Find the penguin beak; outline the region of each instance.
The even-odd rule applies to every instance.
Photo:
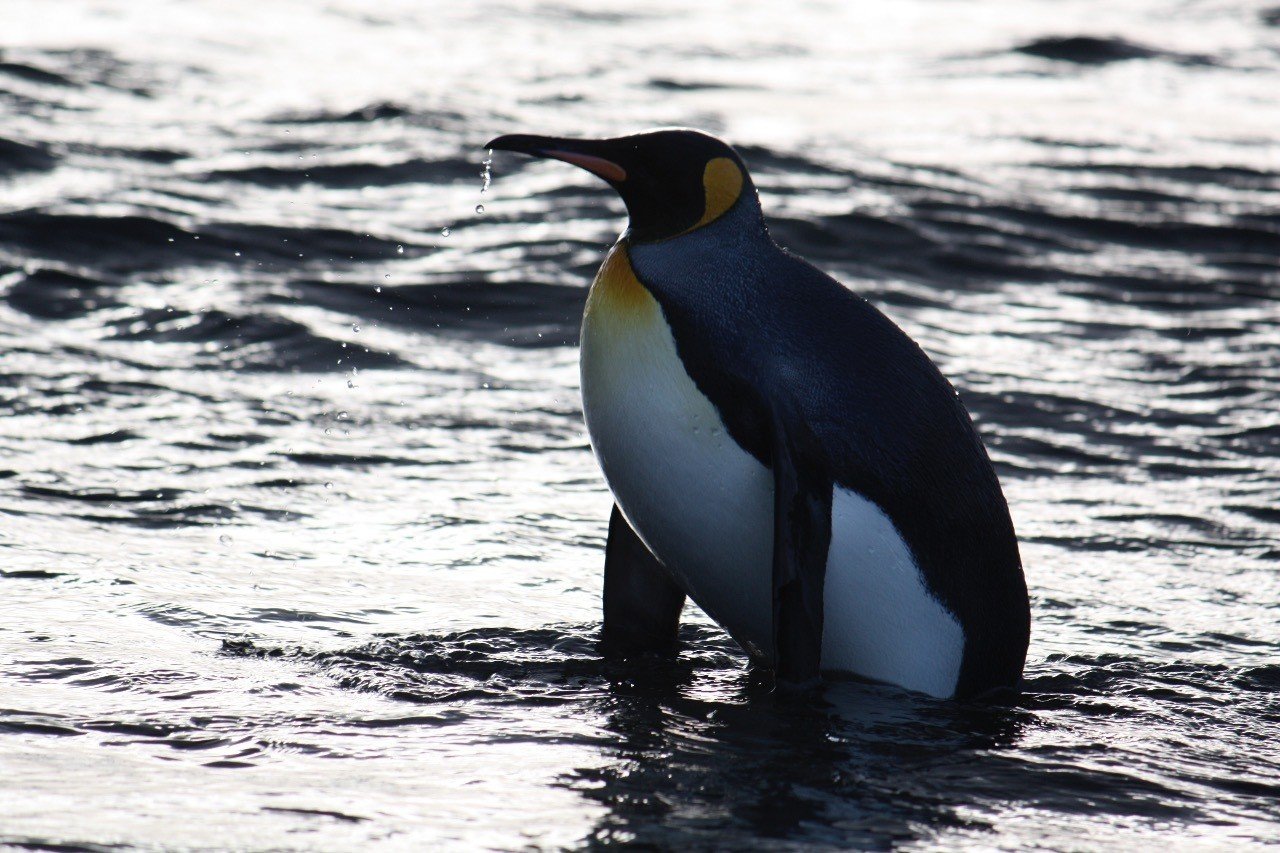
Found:
[[[521,153],[536,157],[560,160],[579,167],[612,184],[620,184],[626,181],[627,173],[624,168],[608,156],[611,145],[609,140],[583,140],[519,134],[502,135],[488,142],[485,148]]]

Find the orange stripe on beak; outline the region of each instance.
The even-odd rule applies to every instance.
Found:
[[[620,183],[626,180],[627,174],[623,168],[615,163],[606,159],[589,155],[561,150],[547,150],[542,152],[542,156],[560,160],[582,168],[610,182]]]

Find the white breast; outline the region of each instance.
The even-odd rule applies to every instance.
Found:
[[[584,413],[592,445],[620,508],[638,534],[700,607],[758,657],[769,647],[771,616],[772,481],[770,472],[729,438],[711,402],[697,389],[680,362],[672,335],[655,300],[635,280],[621,248],[615,248],[594,284],[584,317],[581,341],[581,361]]]
[[[635,278],[623,247],[613,249],[593,286],[584,316],[580,354],[584,413],[591,442],[618,505],[640,537],[700,607],[758,659],[768,661],[772,630],[773,477],[770,471],[731,439],[713,406],[687,375],[658,303]],[[942,697],[953,693],[963,651],[963,634],[957,621],[928,593],[910,551],[886,515],[859,494],[837,487],[833,495],[832,532],[824,593],[823,669],[847,671]]]

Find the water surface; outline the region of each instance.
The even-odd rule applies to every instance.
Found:
[[[945,2],[761,4],[415,3],[65,0],[57,10],[11,2],[0,44],[0,684],[0,842],[40,849],[341,849],[360,845],[560,848],[631,842],[667,847],[1226,848],[1280,841],[1280,620],[1280,300],[1280,156],[1274,143],[1280,95],[1280,14],[1254,2]],[[574,343],[586,283],[621,224],[621,204],[585,174],[560,165],[499,157],[492,187],[480,196],[481,143],[500,132],[610,135],[662,124],[691,124],[732,138],[752,166],[775,237],[871,298],[921,343],[961,391],[991,449],[1019,530],[1035,617],[1025,693],[1009,707],[960,706],[857,683],[831,684],[820,703],[780,703],[752,686],[734,645],[691,607],[678,661],[609,665],[595,651],[603,538],[610,503],[582,429]]]

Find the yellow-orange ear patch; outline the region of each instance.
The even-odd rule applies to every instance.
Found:
[[[717,219],[733,206],[740,196],[744,181],[742,172],[732,159],[725,157],[718,157],[709,161],[704,169],[703,181],[705,193],[705,206],[703,216],[693,228],[699,228]]]

